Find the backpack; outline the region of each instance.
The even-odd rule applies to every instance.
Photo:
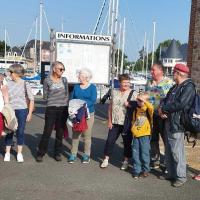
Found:
[[[137,101],[130,101],[131,98],[133,94],[134,90],[130,90],[132,91],[130,92],[128,97],[127,99],[128,103],[129,101],[130,107],[127,107],[126,114],[125,113],[125,118],[123,128],[122,135],[127,135],[131,130],[133,115],[133,113],[137,106]]]
[[[100,102],[101,104],[105,104],[106,100],[110,98],[111,96],[111,89],[109,89],[107,93],[103,96]]]
[[[186,137],[188,142],[191,143],[193,143],[193,148],[196,144],[196,138],[197,140],[200,136],[200,96],[196,91],[195,95],[193,102],[190,108],[187,112],[186,114],[184,111],[184,127],[186,131],[185,134]],[[196,90],[195,85],[191,81],[188,83],[192,83],[195,89]],[[191,141],[190,139],[191,137],[195,139]],[[184,85],[183,86],[184,88]]]

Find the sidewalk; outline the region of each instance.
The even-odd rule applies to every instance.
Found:
[[[131,176],[131,164],[128,171],[121,171],[120,169],[123,151],[122,146],[122,139],[119,138],[116,145],[108,168],[103,170],[99,168],[101,162],[103,157],[103,151],[107,134],[106,121],[99,118],[103,117],[98,115],[98,111],[96,117],[93,131],[92,146],[91,163],[87,165],[82,164],[79,158],[75,164],[68,164],[67,158],[70,151],[71,137],[71,131],[69,139],[63,142],[63,149],[62,162],[57,162],[53,159],[54,135],[53,133],[49,145],[49,149],[48,153],[45,157],[43,163],[36,163],[35,158],[37,145],[40,139],[44,124],[44,102],[41,100],[37,100],[36,111],[34,114],[32,122],[27,124],[26,131],[26,144],[24,148],[24,155],[25,163],[16,163],[16,156],[15,147],[13,148],[11,162],[7,163],[3,163],[3,140],[0,141],[1,148],[0,163],[0,200],[72,200],[124,200],[129,199],[144,200],[199,200],[200,194],[200,183],[191,179],[191,172],[188,170],[188,182],[181,188],[175,188],[171,187],[170,182],[158,179],[161,174],[161,170],[153,171],[147,179],[134,180]],[[83,144],[81,141],[80,149],[83,149]],[[103,111],[102,105],[99,110]]]

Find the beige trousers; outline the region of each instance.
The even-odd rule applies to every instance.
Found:
[[[92,129],[94,121],[94,113],[90,113],[90,117],[87,121],[88,129],[84,132],[74,132],[73,130],[72,137],[72,143],[71,154],[75,155],[76,157],[78,150],[78,148],[81,135],[83,137],[84,147],[84,153],[89,156],[90,156],[91,150],[91,143]]]

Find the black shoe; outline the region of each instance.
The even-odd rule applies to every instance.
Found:
[[[180,187],[184,185],[185,181],[175,180],[172,184],[173,187]]]
[[[62,161],[62,158],[60,154],[56,154],[54,157],[55,160],[59,162],[60,161]]]
[[[43,162],[43,156],[41,155],[37,155],[36,160],[38,162]]]

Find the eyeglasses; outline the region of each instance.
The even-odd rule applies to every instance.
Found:
[[[66,70],[63,68],[56,68],[61,72],[62,72]]]

